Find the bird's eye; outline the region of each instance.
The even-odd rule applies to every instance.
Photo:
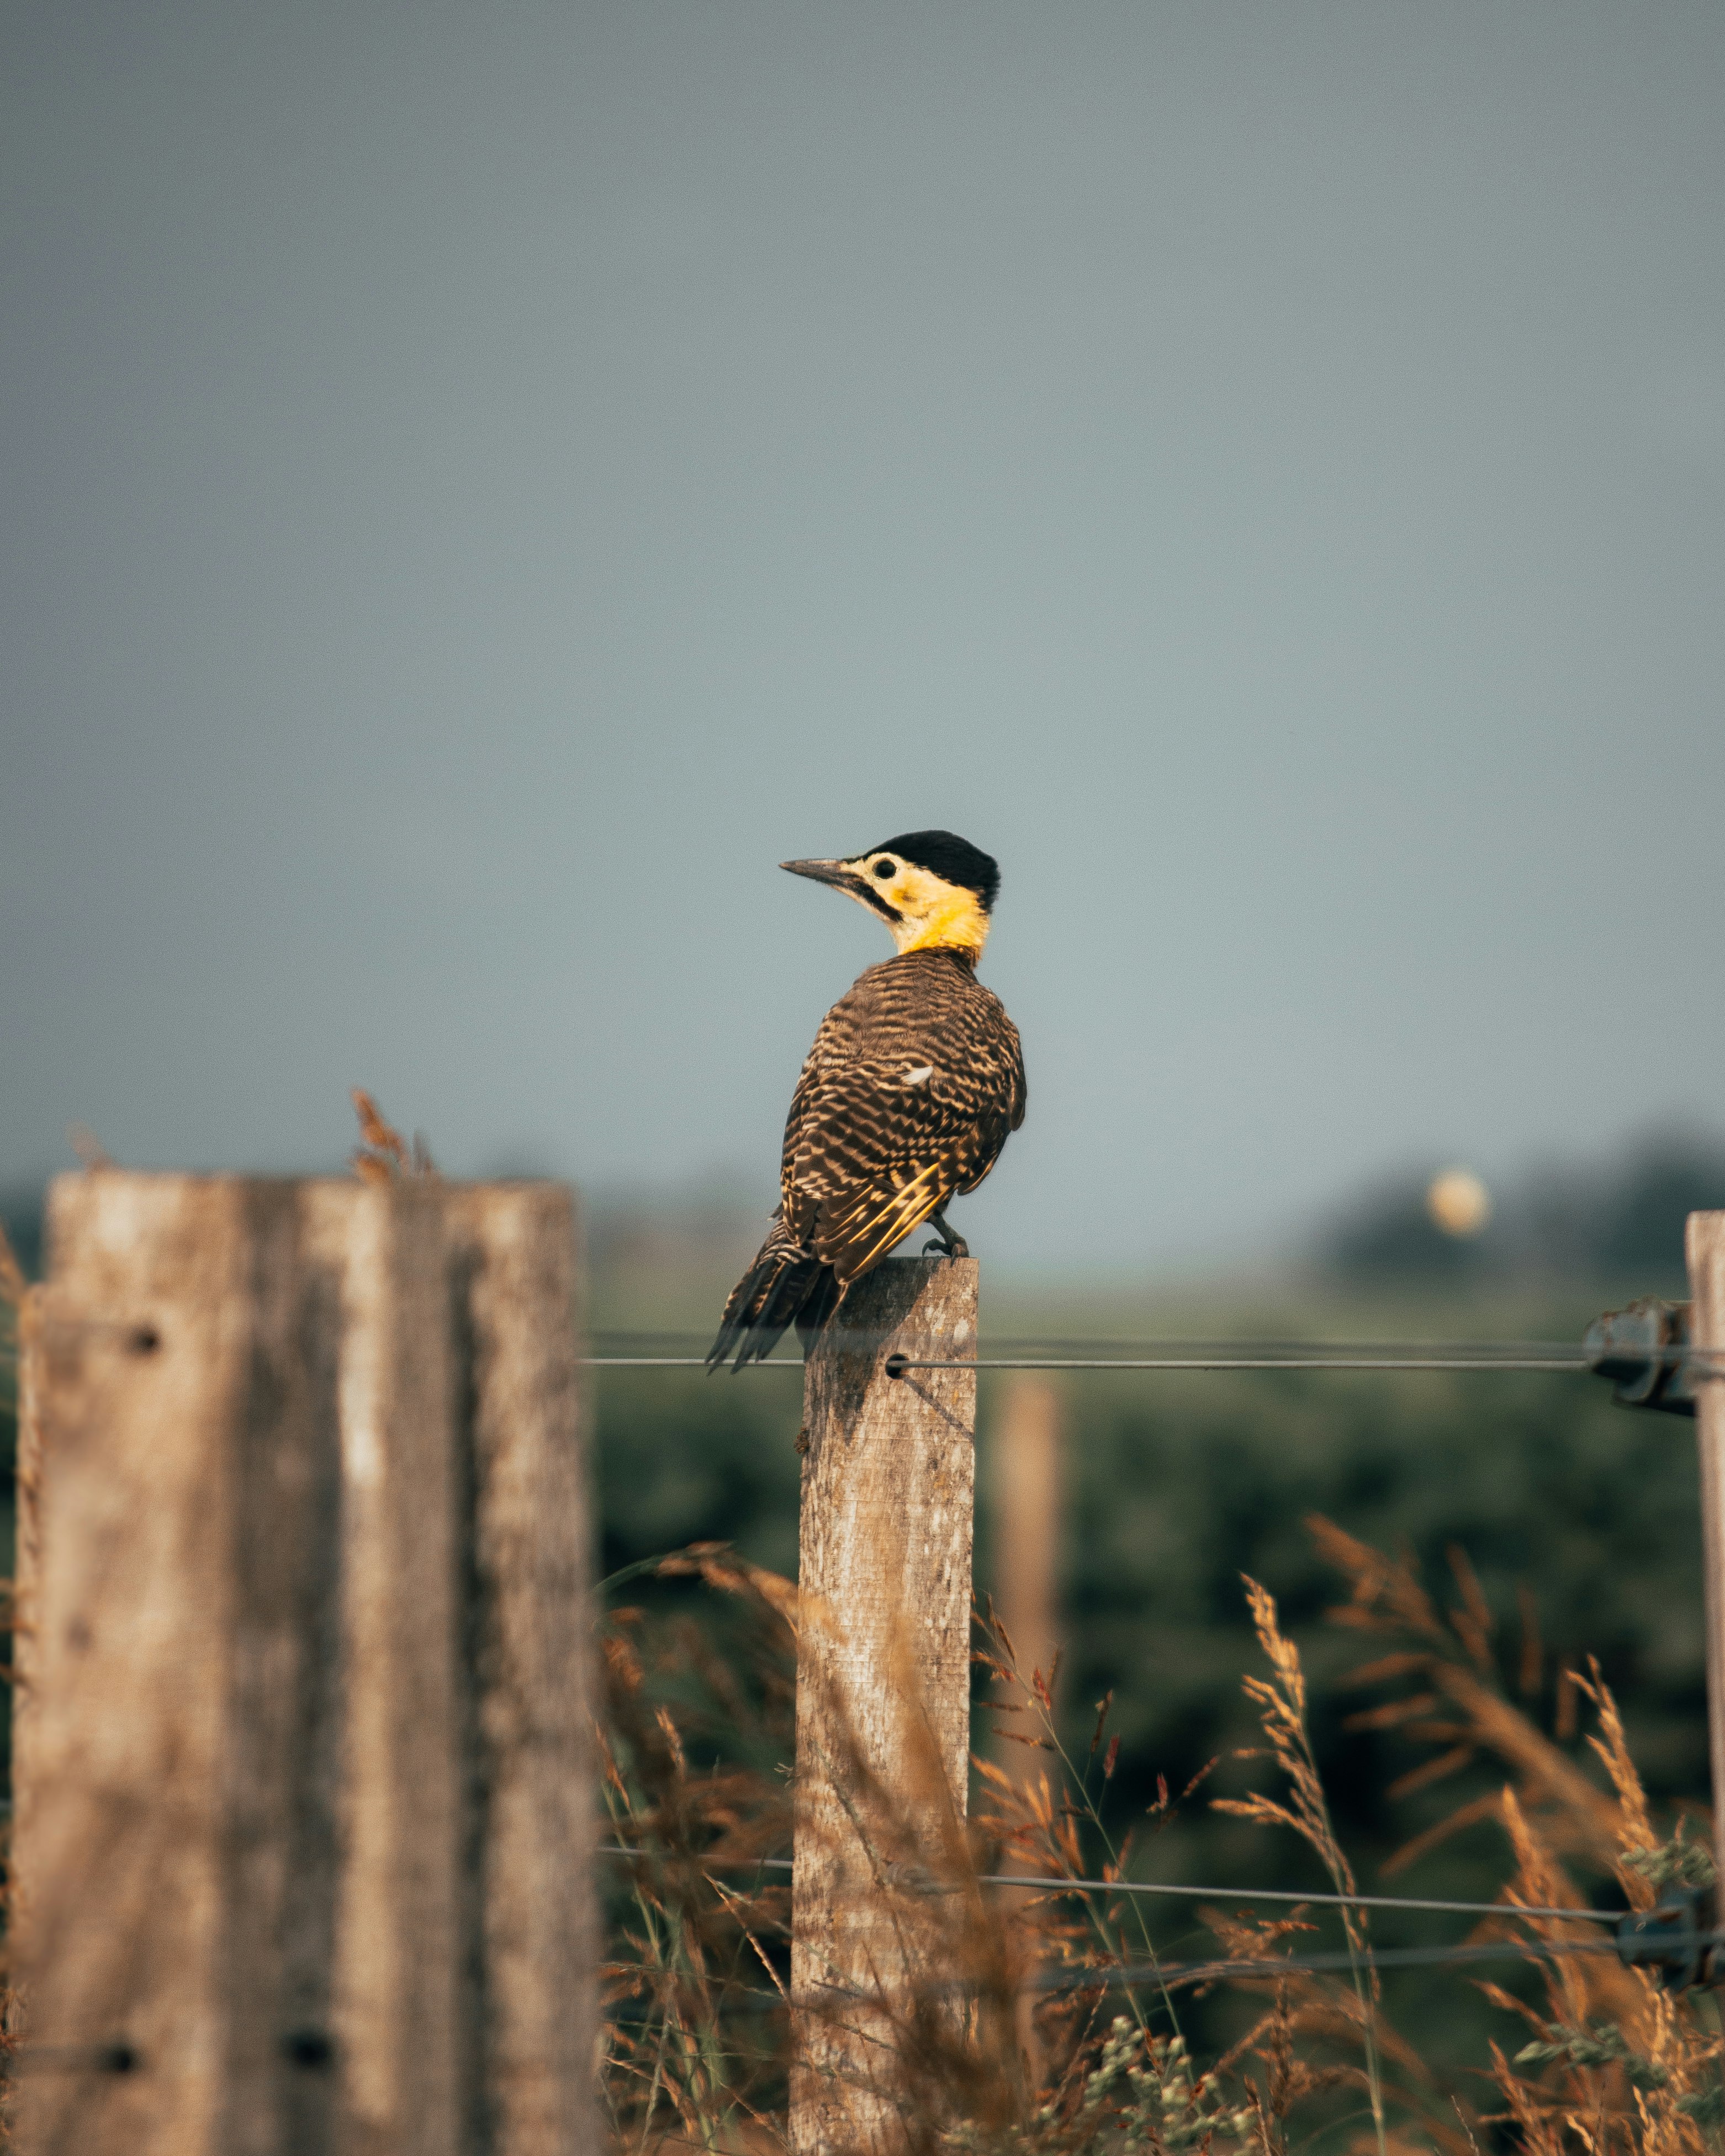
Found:
[[[889,857],[882,857],[872,865],[873,873],[878,877],[883,879],[890,878],[896,873],[897,864]]]

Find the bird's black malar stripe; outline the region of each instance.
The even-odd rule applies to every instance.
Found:
[[[841,887],[854,891],[862,901],[890,922],[896,924],[902,921],[903,915],[883,896],[878,886],[870,884],[865,879],[857,878],[853,884],[849,879]]]

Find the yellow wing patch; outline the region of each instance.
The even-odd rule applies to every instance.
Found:
[[[933,1162],[896,1191],[865,1219],[861,1217],[879,1195],[872,1191],[834,1224],[837,1234],[822,1240],[842,1242],[845,1255],[861,1243],[868,1245],[856,1264],[843,1265],[844,1275],[850,1278],[865,1270],[937,1209],[945,1194],[939,1181],[941,1163]]]

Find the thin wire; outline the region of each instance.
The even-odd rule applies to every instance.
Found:
[[[592,1368],[702,1368],[707,1367],[706,1357],[593,1356],[580,1358],[584,1366]],[[793,1361],[758,1362],[744,1366],[748,1368],[800,1369],[804,1366],[801,1359]]]
[[[1491,1961],[1554,1961],[1575,1953],[1620,1954],[1626,1965],[1656,1967],[1675,1954],[1725,1943],[1725,1933],[1716,1930],[1659,1934],[1645,1952],[1623,1951],[1618,1941],[1588,1940],[1479,1942],[1449,1947],[1369,1949],[1353,1954],[1342,1951],[1260,1958],[1223,1958],[1198,1962],[1163,1962],[1113,1968],[1050,1969],[1034,1972],[1018,1988],[1019,1993],[1085,1992],[1153,1985],[1159,1989],[1189,1987],[1232,1979],[1281,1978],[1292,1974],[1429,1968]],[[802,2003],[773,1989],[751,1987],[721,2004],[733,2010],[768,2011]],[[898,2002],[888,1993],[869,1993],[836,1984],[819,1984],[814,1988],[837,1997],[891,2009]],[[976,1987],[961,1979],[911,1988],[915,1994],[967,1992]]]
[[[1307,1356],[1219,1355],[1122,1358],[889,1358],[889,1374],[922,1369],[1066,1370],[1122,1370],[1216,1372],[1243,1370],[1416,1371],[1574,1373],[1589,1371],[1592,1366],[1579,1353],[1541,1358],[1383,1357],[1341,1354]]]
[[[1015,1356],[944,1358],[888,1357],[888,1375],[899,1376],[910,1370],[1227,1372],[1237,1371],[1430,1372],[1482,1373],[1494,1371],[1554,1373],[1594,1372],[1597,1358],[1566,1342],[1312,1343],[1254,1342],[1167,1343],[1172,1353],[1134,1356]],[[1661,1345],[1640,1359],[1671,1371],[1686,1365],[1701,1378],[1725,1373],[1725,1352],[1697,1346]],[[711,1368],[707,1355],[600,1353],[578,1358],[585,1368],[629,1369]],[[122,1320],[49,1320],[51,1328],[122,1332],[136,1353],[151,1353],[161,1344],[155,1327]],[[763,1358],[745,1364],[747,1369],[798,1370],[807,1367],[803,1358]]]
[[[1173,1352],[1273,1353],[1289,1354],[1332,1352],[1480,1354],[1572,1354],[1581,1352],[1574,1338],[1478,1338],[1438,1340],[1396,1337],[1323,1342],[1305,1337],[1235,1335],[1069,1337],[1051,1333],[1038,1332],[999,1336],[1002,1349],[1045,1349],[1070,1354],[1144,1355]],[[707,1336],[687,1331],[625,1331],[600,1329],[593,1336],[604,1351],[622,1356],[650,1349],[696,1345]],[[884,1342],[890,1331],[846,1327],[852,1340]],[[1706,1350],[1674,1343],[1653,1351],[1673,1357]]]
[[[1299,1353],[1332,1352],[1426,1354],[1438,1353],[1479,1355],[1570,1354],[1579,1352],[1574,1338],[1475,1338],[1440,1340],[1394,1337],[1327,1342],[1306,1337],[1217,1336],[1160,1336],[1148,1338],[1103,1337],[1063,1337],[1048,1332],[999,1336],[998,1344],[1004,1349],[1045,1349],[1072,1354],[1144,1355],[1172,1352],[1265,1353]],[[625,1340],[670,1342],[694,1337],[687,1334],[627,1335],[618,1333],[596,1336],[620,1346]],[[1671,1354],[1692,1352],[1686,1344],[1658,1350]]]
[[[992,1335],[1003,1348],[1138,1354],[1172,1352],[1270,1352],[1292,1354],[1323,1352],[1492,1354],[1575,1354],[1584,1351],[1574,1337],[1479,1337],[1435,1338],[1394,1336],[1325,1341],[1307,1336],[1236,1334],[1078,1337],[1037,1332]],[[688,1329],[641,1331],[598,1328],[592,1337],[608,1349],[618,1351],[698,1345],[707,1335]],[[1651,1345],[1647,1354],[1673,1359],[1712,1352],[1699,1342],[1669,1342]],[[838,1327],[853,1340],[885,1342],[896,1327]]]
[[[1396,1357],[1358,1355],[1267,1356],[1182,1356],[1123,1358],[975,1358],[951,1359],[890,1358],[891,1376],[911,1370],[1230,1372],[1240,1371],[1425,1372],[1588,1373],[1594,1366],[1577,1351],[1562,1356],[1471,1358],[1450,1356]],[[706,1368],[706,1357],[596,1356],[582,1358],[586,1367],[603,1368]],[[798,1370],[807,1367],[803,1358],[752,1361],[744,1370]],[[1725,1371],[1725,1357],[1709,1359],[1697,1373],[1716,1376]],[[1682,1351],[1692,1366],[1700,1365],[1700,1351]]]
[[[1356,1894],[1353,1895],[1179,1885],[1164,1882],[1107,1881],[1017,1875],[983,1875],[980,1883],[1040,1887],[1045,1892],[1122,1893],[1227,1900],[1462,1914],[1503,1914],[1614,1923],[1623,1912],[1577,1909],[1522,1907],[1519,1905]]]
[[[1435,1966],[1495,1959],[1554,1960],[1572,1953],[1620,1953],[1623,1943],[1615,1940],[1579,1939],[1543,1942],[1481,1942],[1448,1947],[1371,1949],[1355,1954],[1341,1952],[1257,1959],[1225,1959],[1195,1964],[1164,1963],[1119,1969],[1080,1973],[1038,1972],[1024,1989],[1036,1990],[1115,1989],[1137,1984],[1187,1985],[1231,1977],[1279,1975],[1291,1972],[1337,1972],[1361,1967],[1368,1970]],[[1651,1964],[1674,1953],[1725,1943],[1725,1932],[1715,1930],[1656,1934],[1648,1940],[1646,1951],[1623,1954],[1625,1961]]]
[[[1355,1894],[1352,1895],[1159,1882],[1112,1881],[1045,1875],[977,1875],[976,1883],[1034,1888],[1046,1893],[1140,1894],[1152,1896],[1414,1911],[1430,1912],[1524,1917],[1609,1923],[1630,1912],[1573,1908],[1524,1907],[1516,1903],[1471,1902]],[[694,1861],[741,1868],[793,1869],[793,1860],[787,1858],[701,1858]],[[623,1845],[600,1845],[599,1854],[632,1857],[649,1854]]]
[[[889,1375],[913,1369],[1192,1371],[1319,1371],[1592,1373],[1599,1359],[1578,1343],[1547,1341],[1481,1341],[1302,1342],[1282,1340],[1172,1341],[1142,1344],[1148,1352],[1110,1355],[1060,1353],[938,1358],[888,1357]],[[1651,1347],[1643,1360],[1671,1371],[1686,1365],[1699,1376],[1725,1372],[1725,1352],[1700,1346],[1672,1344]],[[600,1353],[585,1358],[590,1367],[633,1368],[706,1368],[706,1355]],[[1003,1346],[1089,1348],[1103,1342],[1027,1341]],[[746,1368],[803,1368],[806,1360],[798,1358],[749,1363]],[[619,1346],[635,1335],[613,1335]]]

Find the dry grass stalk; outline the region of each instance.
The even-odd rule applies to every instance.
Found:
[[[1243,1681],[1245,1695],[1255,1707],[1269,1743],[1269,1756],[1281,1769],[1289,1792],[1286,1803],[1255,1793],[1243,1799],[1214,1799],[1215,1809],[1265,1825],[1291,1829],[1318,1856],[1338,1895],[1357,1892],[1357,1881],[1337,1839],[1310,1738],[1305,1681],[1296,1648],[1281,1631],[1275,1599],[1257,1582],[1246,1576],[1245,1584],[1256,1636],[1275,1675],[1270,1681],[1250,1675]],[[1364,2063],[1364,2077],[1378,2156],[1387,2156],[1384,2090],[1378,2055],[1378,2008],[1381,1993],[1376,1975],[1363,1962],[1369,1946],[1368,1921],[1363,1910],[1344,1907],[1340,1913],[1349,1956],[1357,2023]]]
[[[1353,1583],[1353,1594],[1337,1621],[1399,1639],[1399,1646],[1352,1672],[1354,1683],[1412,1681],[1418,1691],[1354,1718],[1354,1726],[1392,1727],[1466,1756],[1494,1758],[1512,1777],[1502,1792],[1464,1805],[1391,1860],[1398,1869],[1464,1826],[1492,1816],[1503,1826],[1515,1861],[1501,1917],[1486,1919],[1476,1935],[1559,1945],[1598,1936],[1596,1926],[1530,1913],[1540,1908],[1584,1906],[1570,1862],[1606,1873],[1633,1909],[1653,1907],[1659,1886],[1711,1884],[1711,1856],[1678,1822],[1670,1840],[1660,1840],[1613,1696],[1594,1662],[1558,1690],[1558,1737],[1578,1696],[1592,1704],[1599,1727],[1586,1742],[1612,1785],[1608,1794],[1504,1695],[1478,1599],[1458,1567],[1464,1605],[1445,1622],[1406,1560],[1390,1560],[1323,1520],[1310,1522],[1322,1549]],[[1510,2056],[1493,2045],[1493,2075],[1505,2107],[1490,2122],[1506,2126],[1537,2156],[1700,2156],[1725,2120],[1719,2041],[1698,2012],[1699,1994],[1671,1994],[1653,1974],[1595,1953],[1555,1956],[1540,1964],[1546,1998],[1543,2014],[1494,1982],[1479,1987],[1489,2000],[1527,2023],[1534,2038]]]
[[[1352,1719],[1349,1727],[1399,1728],[1404,1735],[1442,1746],[1440,1752],[1390,1786],[1391,1796],[1405,1795],[1458,1772],[1484,1755],[1509,1768],[1526,1812],[1541,1820],[1542,1831],[1561,1851],[1609,1867],[1620,1843],[1619,1806],[1505,1694],[1476,1604],[1466,1593],[1461,1609],[1442,1614],[1405,1560],[1390,1558],[1318,1515],[1307,1520],[1320,1552],[1352,1583],[1351,1599],[1330,1613],[1333,1624],[1394,1639],[1397,1647],[1354,1670],[1348,1681],[1359,1686],[1412,1678],[1417,1691]],[[1384,1867],[1387,1876],[1399,1871],[1461,1829],[1497,1811],[1496,1796],[1478,1800],[1404,1845]]]
[[[356,1086],[350,1094],[359,1123],[361,1142],[351,1157],[352,1168],[363,1180],[379,1183],[404,1175],[436,1176],[438,1171],[423,1133],[416,1132],[410,1145],[384,1118],[372,1095]]]
[[[1492,1984],[1481,1987],[1495,2003],[1524,2019],[1534,2036],[1510,2058],[1493,2046],[1494,2076],[1507,2105],[1499,2118],[1515,2124],[1525,2145],[1540,2156],[1702,2156],[1725,2118],[1717,2037],[1701,2024],[1694,1994],[1675,1995],[1663,1989],[1655,1974],[1591,1954],[1544,1963],[1545,2010],[1543,2014]],[[1518,1861],[1508,1899],[1526,1907],[1551,1906],[1568,1881],[1509,1790],[1504,1799],[1505,1820]],[[1619,1751],[1614,1779],[1622,1776],[1624,1843],[1615,1870],[1619,1884],[1634,1903],[1650,1900],[1645,1876],[1630,1859],[1645,1856],[1646,1801],[1626,1755]],[[1504,1933],[1556,1943],[1585,1929],[1553,1919],[1521,1915],[1505,1920]],[[1615,1711],[1604,1686],[1593,1687],[1606,1734],[1594,1741],[1602,1753],[1615,1750]]]

